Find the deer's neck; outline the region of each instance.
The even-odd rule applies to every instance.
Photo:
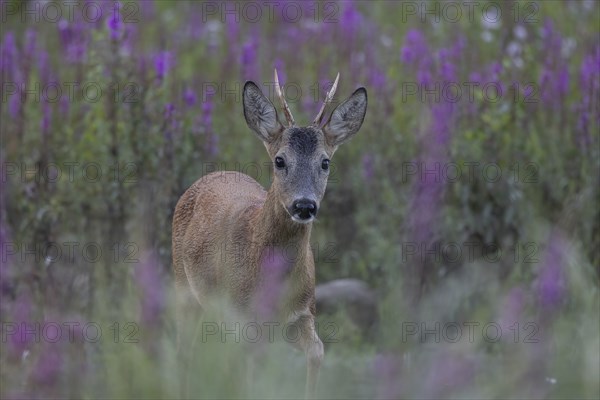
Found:
[[[264,205],[255,216],[253,238],[255,243],[259,243],[263,246],[279,248],[291,255],[292,252],[299,252],[297,259],[301,259],[308,250],[309,246],[312,223],[306,224],[295,223],[279,201],[272,186],[268,192]]]

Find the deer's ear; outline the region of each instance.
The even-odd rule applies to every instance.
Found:
[[[336,107],[332,113],[327,124],[322,128],[328,143],[333,146],[338,146],[349,139],[358,132],[364,120],[367,107],[367,93],[365,88],[361,87],[354,92],[348,99]]]
[[[278,119],[277,113],[275,108],[268,98],[264,96],[262,92],[254,82],[249,81],[244,85],[243,96],[243,107],[245,119],[249,127],[258,135],[260,139],[267,143],[273,140],[283,131],[283,127]]]

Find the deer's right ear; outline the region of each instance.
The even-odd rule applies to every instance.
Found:
[[[244,85],[243,96],[243,107],[245,119],[249,127],[258,135],[260,139],[267,143],[272,142],[284,129],[278,118],[277,113],[275,108],[268,98],[264,96],[262,92],[254,82],[249,81]]]

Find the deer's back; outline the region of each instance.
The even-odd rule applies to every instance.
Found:
[[[214,287],[223,287],[231,291],[235,286],[243,285],[244,281],[253,278],[240,273],[232,274],[227,264],[245,261],[233,256],[224,260],[221,255],[227,246],[233,246],[250,236],[251,216],[260,210],[266,198],[266,190],[251,177],[238,172],[222,171],[209,174],[196,181],[184,194],[177,203],[173,219],[173,233],[172,237],[173,263],[176,283],[179,288],[191,288],[195,296],[201,303]],[[254,272],[248,270],[247,274]]]

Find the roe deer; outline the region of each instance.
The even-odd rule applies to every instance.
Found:
[[[245,313],[252,313],[252,298],[260,288],[262,261],[269,251],[280,246],[296,248],[296,254],[285,274],[287,291],[281,300],[282,316],[299,329],[300,339],[296,345],[305,352],[307,359],[306,396],[314,396],[318,371],[324,354],[323,345],[315,330],[315,265],[309,242],[312,224],[317,214],[327,184],[330,160],[338,146],[357,133],[364,120],[367,104],[367,92],[362,86],[333,111],[327,123],[321,127],[325,107],[331,102],[339,79],[338,75],[313,123],[305,127],[297,127],[281,90],[275,70],[275,89],[287,121],[286,127],[279,120],[275,107],[254,82],[247,81],[243,90],[243,112],[248,126],[263,142],[274,165],[272,183],[268,192],[252,178],[237,172],[215,172],[200,178],[182,195],[175,209],[172,230],[173,267],[178,298],[185,303],[189,297],[201,308],[208,307],[211,294],[218,293],[228,296],[236,308]],[[227,252],[234,248],[243,248],[241,257],[227,257]],[[207,252],[206,243],[218,244],[217,248]]]

